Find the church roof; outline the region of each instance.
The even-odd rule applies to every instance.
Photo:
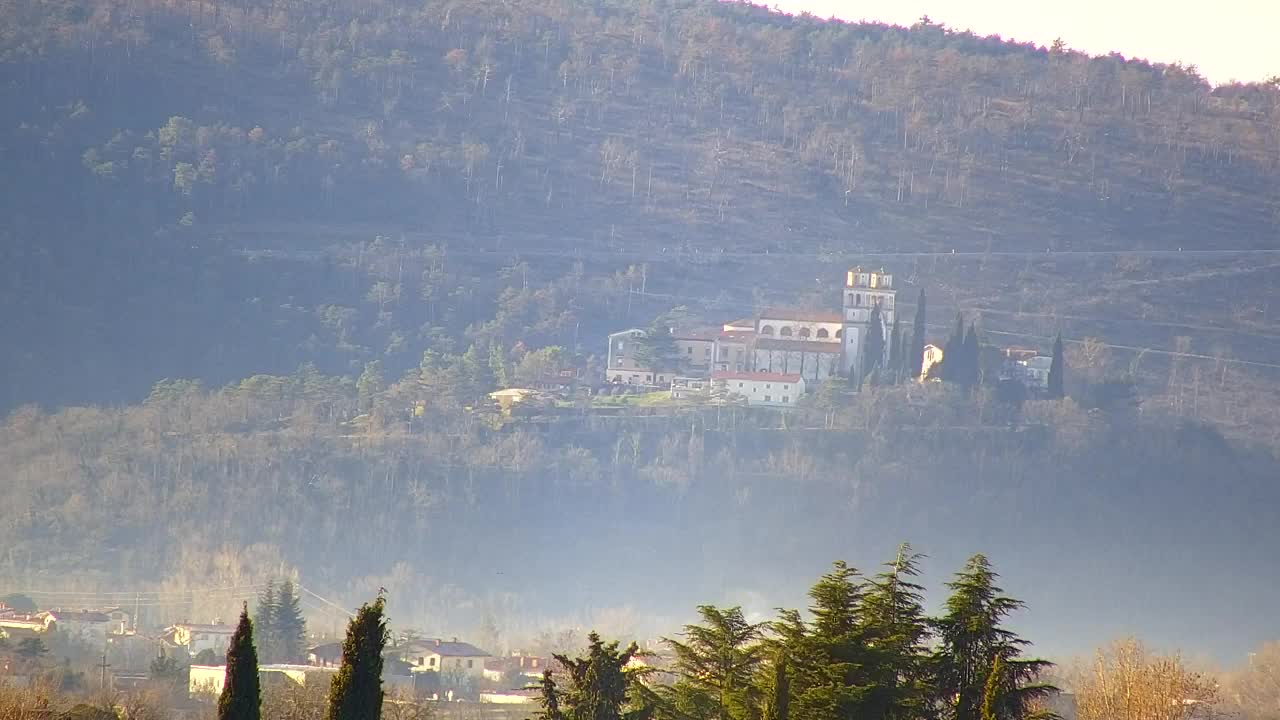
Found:
[[[844,321],[841,312],[816,310],[808,310],[781,308],[771,308],[761,312],[759,317],[760,321],[769,320],[785,320],[801,322],[815,322],[838,323]]]

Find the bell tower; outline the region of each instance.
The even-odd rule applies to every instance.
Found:
[[[880,315],[880,330],[884,339],[882,365],[887,364],[891,353],[893,340],[891,333],[896,317],[895,301],[896,291],[893,287],[893,277],[882,269],[878,271],[867,271],[859,266],[847,271],[843,299],[843,337],[841,367],[842,372],[847,375],[854,369],[862,371],[869,359],[863,358],[873,310],[878,304]]]

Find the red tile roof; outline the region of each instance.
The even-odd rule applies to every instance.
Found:
[[[795,383],[801,380],[801,375],[797,374],[789,374],[762,372],[737,372],[723,371],[713,373],[712,378],[715,380],[734,380],[757,381],[788,383]]]
[[[758,338],[756,342],[757,349],[774,350],[781,350],[837,354],[841,352],[841,343],[824,340],[779,339],[771,338]]]

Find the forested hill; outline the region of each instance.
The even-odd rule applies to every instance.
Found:
[[[451,252],[553,253],[555,272],[534,266],[534,291],[569,272],[564,250],[829,252],[841,257],[864,250],[964,249],[1259,248],[1274,243],[1280,209],[1280,88],[1266,83],[1212,88],[1192,70],[1003,42],[924,23],[909,29],[792,18],[743,4],[705,0],[369,2],[362,0],[196,2],[136,0],[5,0],[0,5],[0,189],[2,372],[11,379],[0,404],[137,400],[158,377],[193,375],[217,383],[261,371],[287,372],[307,360],[346,373],[374,356],[409,368],[431,343],[475,341],[466,331],[491,321],[511,288],[532,292],[528,272],[498,277],[498,261],[461,268],[438,259]],[[570,341],[621,320],[613,304],[582,300],[494,330],[505,341]],[[627,271],[621,259],[579,267],[575,288]],[[250,263],[236,250],[288,250]],[[725,279],[765,280],[735,268]],[[353,245],[385,237],[368,255]]]

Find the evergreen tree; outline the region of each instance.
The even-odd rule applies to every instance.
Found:
[[[770,697],[763,716],[763,720],[789,720],[790,706],[790,679],[788,673],[788,661],[785,652],[779,652],[772,664],[773,676],[770,691]]]
[[[1023,606],[1020,601],[1005,596],[995,583],[997,576],[984,556],[976,554],[947,586],[953,591],[946,602],[943,616],[934,621],[941,642],[933,659],[936,669],[936,690],[943,709],[943,720],[980,720],[988,683],[998,657],[1002,666],[996,676],[998,692],[992,701],[999,720],[1026,720],[1035,701],[1055,691],[1053,686],[1035,683],[1036,678],[1052,664],[1047,661],[1021,658],[1020,654],[1029,643],[1001,625],[1005,617]]]
[[[510,372],[503,347],[501,343],[495,341],[490,344],[489,351],[489,358],[488,362],[492,376],[497,387],[502,388],[510,387]]]
[[[885,340],[882,315],[879,303],[876,303],[870,311],[868,331],[863,353],[863,361],[861,370],[862,378],[866,378],[882,366],[885,347]]]
[[[948,382],[962,382],[965,375],[965,350],[964,346],[965,332],[963,313],[957,313],[956,324],[943,349],[943,358],[937,376]]]
[[[904,354],[902,345],[903,341],[900,317],[896,315],[891,334],[891,342],[887,376],[889,381],[894,384],[900,382],[904,374],[903,361]]]
[[[554,680],[552,671],[548,669],[543,671],[539,687],[542,711],[538,716],[539,720],[564,720],[564,716],[560,708],[557,686]]]
[[[926,298],[925,291],[921,287],[918,298],[912,332],[911,342],[906,354],[905,359],[908,377],[913,380],[919,379],[922,369],[922,362],[926,336]]]
[[[273,662],[296,663],[304,659],[306,636],[306,625],[295,586],[290,580],[286,580],[281,584],[277,594],[272,626],[274,647]]]
[[[798,717],[837,720],[852,720],[862,717],[864,701],[870,687],[867,667],[872,658],[859,612],[866,592],[866,585],[857,570],[840,561],[810,589],[812,623],[804,640],[805,667],[798,677],[792,708]]]
[[[980,342],[977,334],[976,323],[971,322],[964,340],[964,352],[963,377],[960,382],[968,387],[976,386],[980,379]]]
[[[760,641],[763,625],[747,623],[739,607],[723,609],[704,604],[697,609],[703,623],[684,627],[684,641],[664,639],[675,655],[675,670],[680,679],[670,688],[676,704],[694,710],[688,717],[722,720],[743,720],[757,715],[752,678],[763,659]],[[703,708],[711,710],[707,715],[699,712]]]
[[[620,652],[617,641],[605,644],[596,632],[589,633],[587,656],[572,659],[560,654],[553,656],[565,668],[570,685],[567,690],[557,691],[557,704],[566,720],[644,720],[652,713],[652,706],[636,697],[644,693],[639,681],[640,673],[627,670],[627,666],[639,650],[634,642]]]
[[[252,625],[246,603],[240,616],[239,622],[226,653],[226,665],[224,686],[218,702],[218,720],[261,720],[261,697],[258,658],[254,645]]]
[[[259,596],[253,622],[256,629],[255,633],[258,655],[266,662],[273,662],[277,652],[277,630],[277,616],[279,605],[275,590],[274,582],[269,582]]]
[[[1048,378],[1047,396],[1051,399],[1061,399],[1065,396],[1064,389],[1064,383],[1065,363],[1061,333],[1059,331],[1053,346],[1051,363]]]
[[[375,360],[366,363],[363,371],[356,383],[357,397],[360,410],[366,412],[372,408],[375,398],[383,393],[387,387],[380,361]]]
[[[885,569],[871,580],[862,601],[860,612],[864,635],[873,652],[871,667],[873,685],[866,698],[867,716],[891,720],[905,720],[924,716],[931,694],[928,674],[929,658],[927,643],[930,633],[929,623],[923,608],[923,587],[913,581],[919,576],[918,563],[923,556],[913,552],[909,545],[902,544],[894,561],[886,563]]]
[[[382,688],[383,651],[389,636],[384,614],[386,600],[380,595],[373,603],[363,605],[349,624],[343,650],[341,666],[332,681],[329,693],[328,720],[380,720],[384,695]]]

